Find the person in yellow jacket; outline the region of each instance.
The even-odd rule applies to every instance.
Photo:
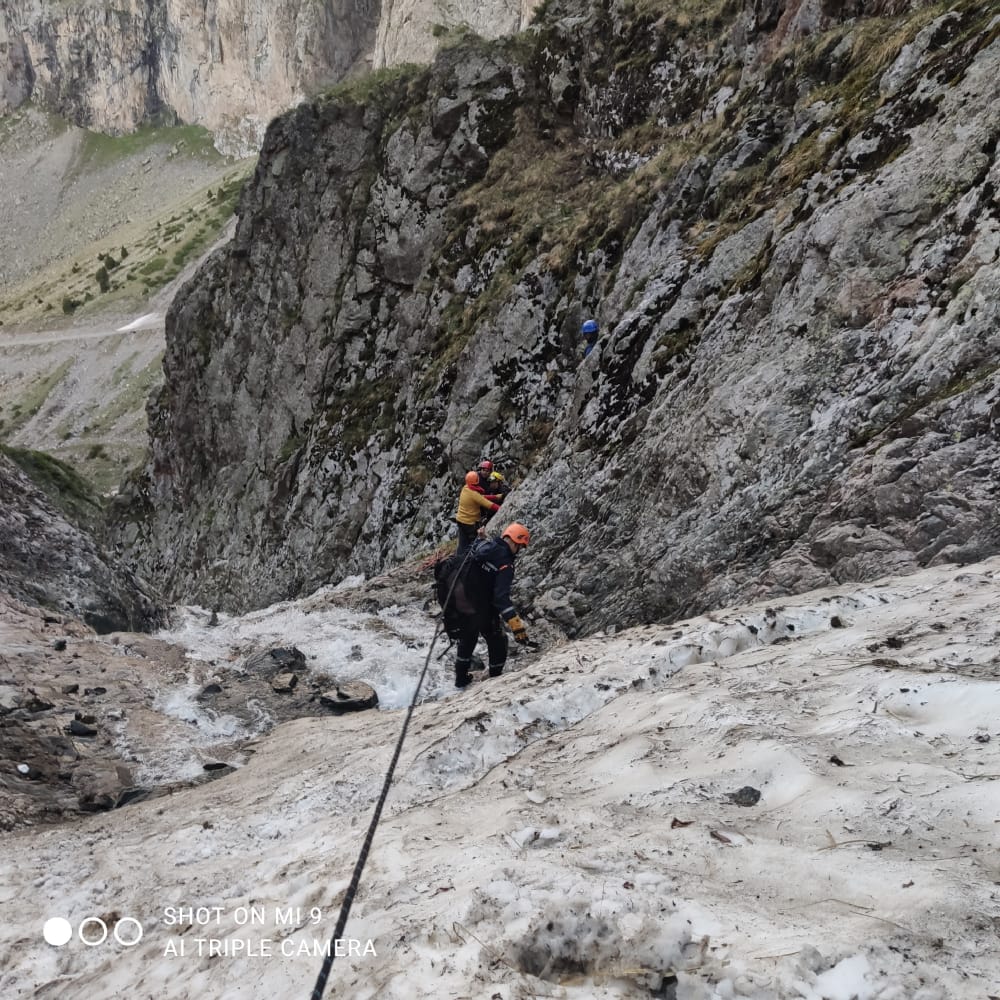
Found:
[[[473,544],[480,535],[481,529],[491,514],[499,510],[498,496],[486,494],[480,485],[480,478],[478,472],[470,471],[465,475],[465,484],[460,493],[458,509],[455,519],[458,525],[458,543],[457,552],[462,553]]]

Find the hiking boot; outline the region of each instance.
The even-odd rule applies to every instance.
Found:
[[[469,685],[472,680],[468,664],[456,664],[455,669],[455,688],[463,688]]]
[[[500,676],[503,672],[504,668],[504,664],[496,665],[490,663],[489,670],[489,677],[495,677]]]

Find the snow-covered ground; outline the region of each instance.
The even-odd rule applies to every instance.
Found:
[[[434,630],[434,622],[419,607],[395,606],[367,614],[330,603],[329,596],[363,583],[363,577],[350,578],[338,587],[324,588],[304,600],[282,603],[238,617],[218,616],[218,625],[211,625],[211,613],[199,608],[177,609],[175,626],[158,633],[159,637],[185,647],[193,659],[212,661],[219,670],[240,669],[240,663],[248,654],[270,646],[294,646],[306,654],[312,674],[339,680],[364,680],[377,690],[381,709],[401,708],[410,704]],[[445,655],[422,689],[421,698],[435,698],[454,690],[444,665],[451,660]],[[435,659],[448,645],[446,638],[435,648]]]
[[[1000,995],[1000,857],[998,623],[1000,559],[970,567],[941,567],[897,580],[802,595],[774,608],[751,606],[689,621],[565,643],[531,665],[458,693],[449,691],[447,662],[434,663],[431,698],[417,709],[347,930],[326,995],[355,998],[677,997],[835,1000],[981,1000]],[[289,722],[257,742],[247,764],[223,779],[66,826],[11,835],[0,847],[0,996],[55,998],[307,998],[365,832],[403,718],[400,710]],[[176,632],[203,656],[225,658],[243,644],[290,640],[308,655],[367,664],[384,702],[402,703],[427,650],[428,618],[416,609],[382,612],[388,627],[375,631],[314,600],[267,610],[208,630],[193,612]],[[77,935],[62,947],[43,941],[43,924],[56,917]],[[739,805],[731,796],[747,787],[761,793],[755,805]],[[101,928],[98,917],[112,930],[107,942],[88,946]]]

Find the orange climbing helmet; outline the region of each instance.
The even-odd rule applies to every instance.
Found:
[[[509,539],[518,544],[527,547],[530,540],[530,532],[524,525],[515,522],[509,525],[504,531],[501,536],[502,539]]]
[[[465,476],[465,485],[469,487],[478,486],[479,484],[479,476],[477,472],[473,471],[468,471]]]

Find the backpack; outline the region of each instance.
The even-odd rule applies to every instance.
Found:
[[[477,611],[466,588],[466,580],[470,569],[476,561],[475,551],[476,545],[472,551],[453,554],[434,565],[434,594],[443,611],[444,629],[450,640],[457,641],[468,618],[475,615]]]

